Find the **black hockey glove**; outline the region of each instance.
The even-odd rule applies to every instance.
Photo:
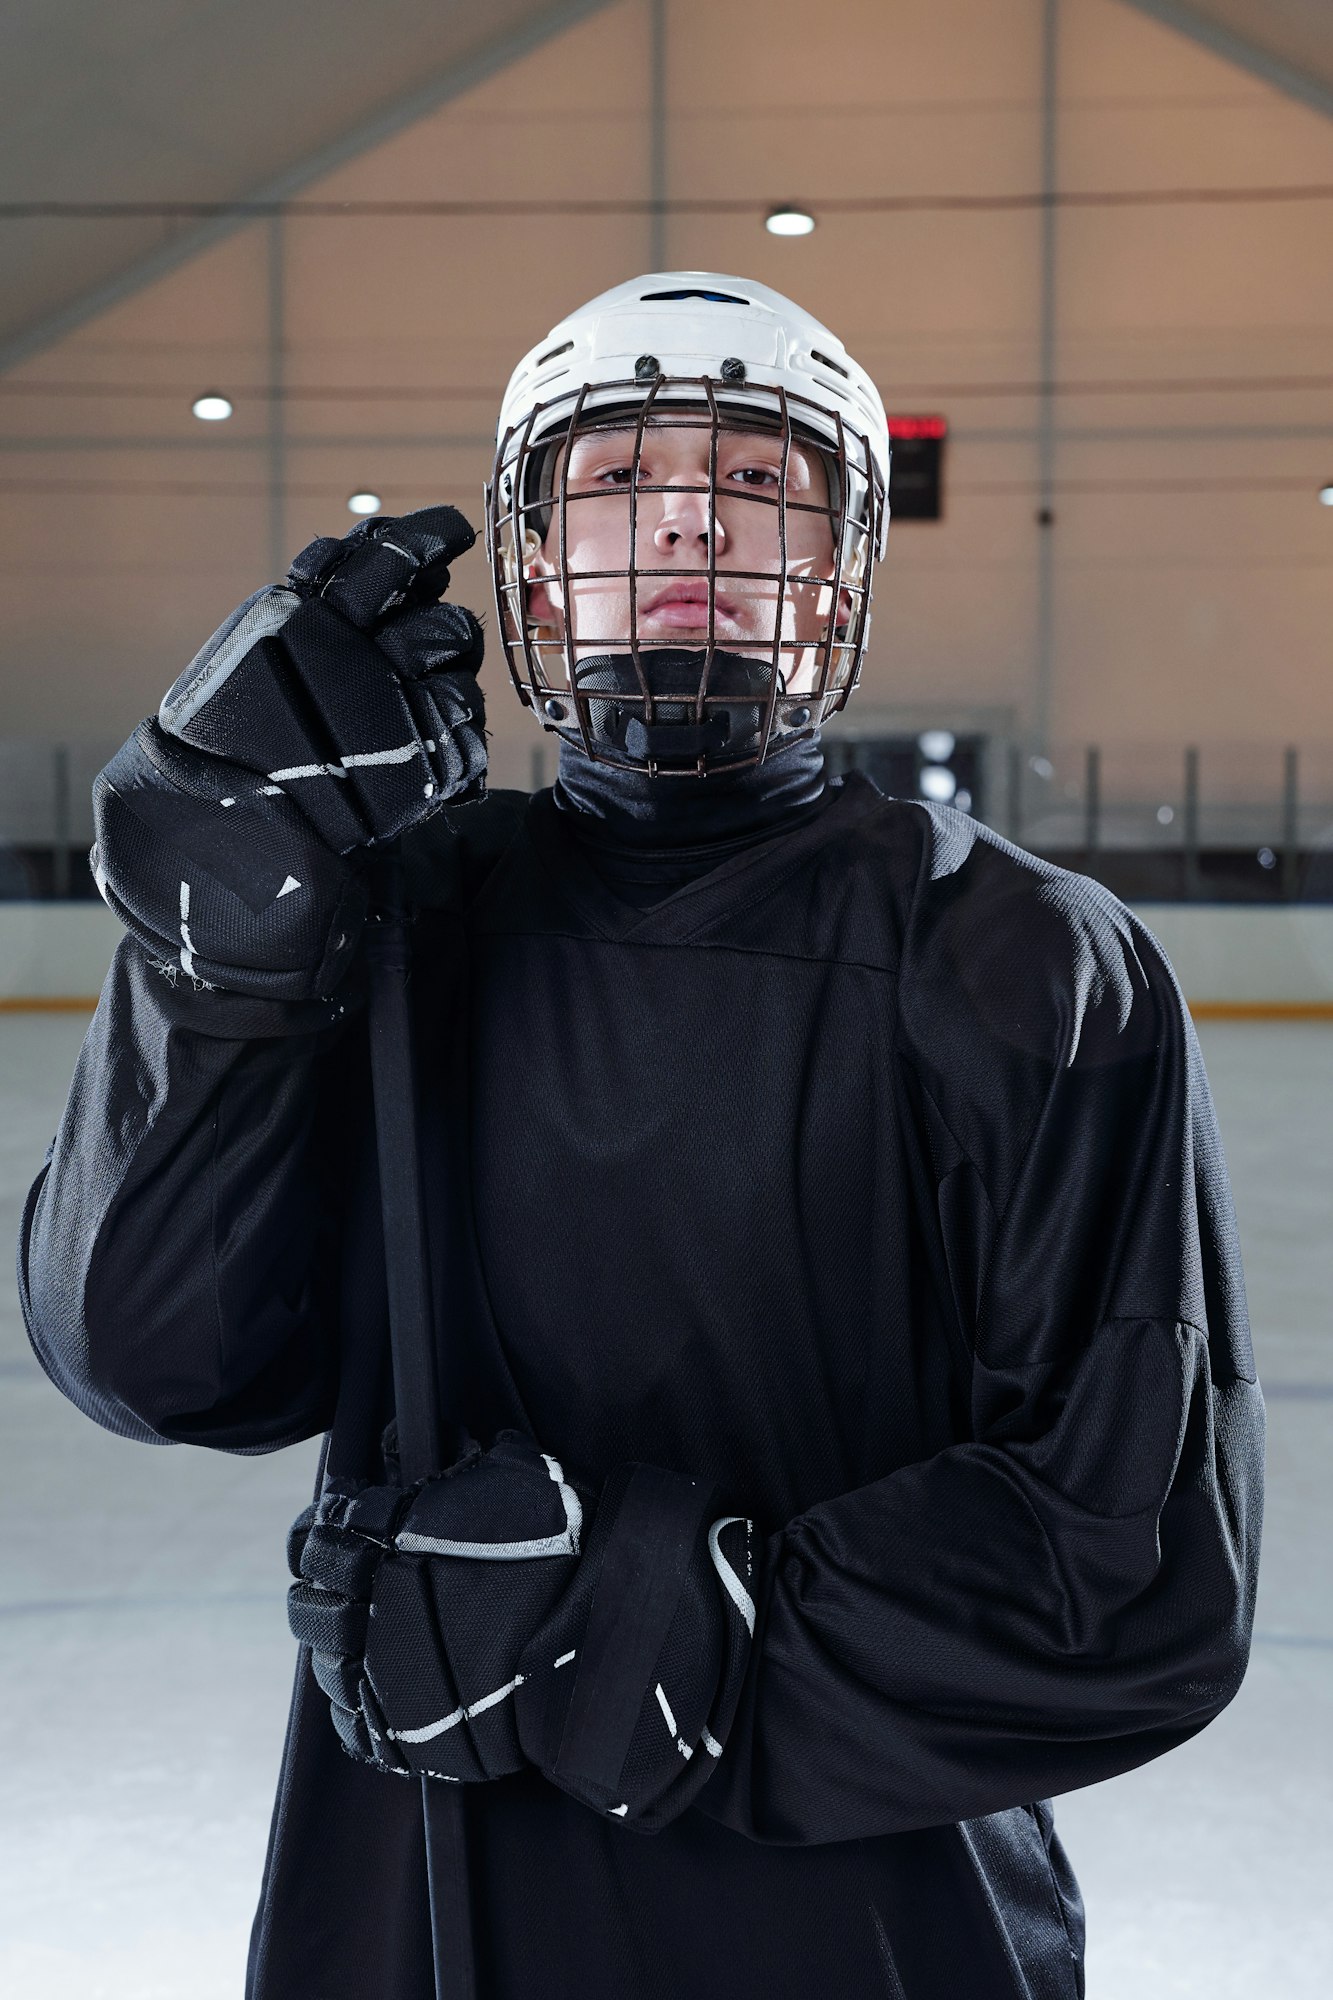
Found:
[[[481,628],[470,610],[436,601],[449,581],[449,562],[472,546],[475,532],[455,509],[439,507],[359,524],[344,540],[319,539],[297,556],[285,585],[260,590],[219,627],[165,697],[157,717],[143,723],[95,782],[93,868],[105,900],[168,976],[271,997],[301,999],[332,992],[355,950],[367,902],[358,851],[394,839],[447,801],[481,793],[485,769],[484,705],[476,679],[482,656]]]
[[[644,1466],[624,1466],[609,1478],[596,1508],[566,1481],[560,1467],[515,1432],[502,1432],[495,1445],[406,1493],[384,1486],[329,1490],[294,1523],[288,1556],[297,1581],[289,1595],[289,1622],[296,1638],[311,1647],[314,1676],[331,1701],[335,1727],[349,1752],[386,1770],[471,1782],[504,1775],[530,1761],[582,1802],[642,1831],[655,1831],[682,1811],[706,1781],[724,1745],[740,1695],[754,1624],[751,1523],[716,1515],[715,1494],[685,1477]]]
[[[289,1624],[298,1641],[311,1647],[314,1677],[330,1699],[335,1727],[348,1751],[389,1771],[422,1773],[467,1782],[499,1777],[523,1767],[513,1705],[519,1654],[527,1638],[566,1589],[576,1568],[587,1502],[566,1480],[560,1465],[513,1431],[505,1431],[484,1455],[474,1444],[451,1470],[405,1491],[380,1484],[350,1491],[333,1483],[293,1526],[288,1554],[296,1581],[289,1593]]]

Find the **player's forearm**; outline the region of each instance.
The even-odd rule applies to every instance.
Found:
[[[1237,1691],[1247,1658],[1258,1550],[1262,1404],[1252,1381],[1211,1382],[1205,1344],[1193,1330],[1146,1323],[1104,1328],[1073,1377],[1052,1369],[1012,1420],[1018,1434],[1044,1406],[1053,1421],[1028,1442],[966,1444],[809,1510],[769,1544],[770,1590],[762,1604],[749,1682],[723,1768],[699,1801],[705,1812],[757,1840],[801,1844],[867,1837],[967,1819],[1096,1782],[1146,1762],[1202,1728]]]
[[[332,1341],[320,1278],[321,1185],[312,1167],[322,1097],[321,1064],[331,1040],[327,1006],[275,1003],[169,985],[129,940],[117,955],[79,1063],[52,1153],[29,1198],[19,1248],[20,1289],[33,1347],[53,1380],[85,1413],[112,1430],[147,1441],[193,1440],[236,1449],[267,1449],[322,1428],[332,1392]]]

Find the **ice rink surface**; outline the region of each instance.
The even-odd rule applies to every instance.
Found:
[[[128,1444],[98,1430],[55,1394],[29,1353],[10,1277],[0,1290],[3,1535],[0,1544],[0,1993],[24,2000],[239,2000],[293,1666],[283,1609],[285,1529],[310,1494],[314,1444],[261,1460]],[[1196,1740],[1146,1769],[1058,1802],[1057,1815],[1089,1902],[1089,2000],[1325,2000],[1333,1990],[1333,1588],[1329,1560],[1333,1481],[1333,1216],[1333,1026],[1244,1024],[1201,1031],[1239,1206],[1256,1343],[1270,1418],[1268,1513],[1257,1639],[1247,1683],[1230,1709]],[[52,1134],[84,1025],[78,1017],[0,1016],[0,1217],[12,1244],[23,1194]]]

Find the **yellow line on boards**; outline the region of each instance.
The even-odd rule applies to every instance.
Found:
[[[1213,1021],[1333,1021],[1333,1002],[1295,1002],[1191,1001],[1189,1007],[1194,1020]]]
[[[97,996],[0,996],[0,1014],[35,1013],[91,1013],[97,1005]]]

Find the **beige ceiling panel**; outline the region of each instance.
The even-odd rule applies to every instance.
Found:
[[[5,204],[104,202],[224,203],[289,196],[345,157],[357,154],[603,4],[605,0],[321,0],[229,0],[226,6],[199,6],[196,0],[119,0],[112,8],[87,0],[7,0],[0,68],[0,198]],[[0,366],[198,248],[227,223],[153,216],[124,219],[0,219]]]
[[[1333,115],[1333,9],[1328,0],[1127,0],[1129,4],[1171,26],[1235,64],[1329,115]]]

